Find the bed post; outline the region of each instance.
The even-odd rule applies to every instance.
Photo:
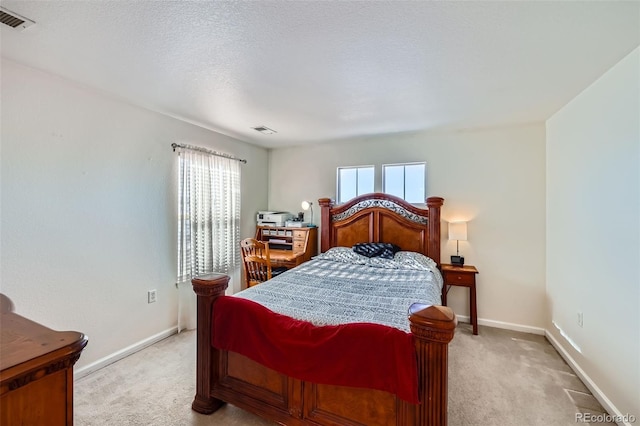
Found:
[[[410,327],[414,337],[418,362],[418,380],[420,404],[416,406],[416,425],[447,426],[448,378],[448,343],[452,340],[457,323],[456,316],[450,308],[441,306],[429,306],[421,304],[415,304],[410,307]]]
[[[218,363],[219,351],[211,345],[212,333],[213,304],[217,298],[223,295],[228,286],[229,276],[225,274],[213,273],[193,278],[192,283],[193,289],[197,296],[197,355],[196,378],[196,394],[192,406],[192,410],[205,414],[210,414],[218,409],[224,402],[211,396],[212,385],[218,378]]]
[[[440,197],[429,197],[426,201],[428,209],[428,228],[429,226],[428,256],[435,261],[439,268],[441,262],[441,251],[440,247],[441,241],[441,226],[440,209],[444,202],[444,199]]]
[[[330,210],[333,206],[333,201],[328,198],[322,198],[318,200],[318,202],[321,208],[321,253],[326,252],[331,246],[331,238],[330,234],[331,228],[331,223]]]

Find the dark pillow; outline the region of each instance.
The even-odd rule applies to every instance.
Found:
[[[379,257],[388,259],[392,259],[394,257],[395,253],[401,250],[397,245],[389,243],[359,243],[353,246],[353,251],[359,254],[370,258],[373,257]]]

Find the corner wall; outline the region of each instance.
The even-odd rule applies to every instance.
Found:
[[[444,196],[443,221],[468,220],[468,241],[460,241],[460,251],[465,257],[465,262],[478,267],[478,316],[480,324],[543,333],[546,309],[545,290],[545,130],[541,123],[512,127],[452,132],[429,132],[389,135],[340,141],[318,145],[276,149],[270,151],[269,209],[299,212],[301,200],[314,200],[314,220],[317,225],[321,219],[316,199],[336,196],[336,170],[337,166],[376,165],[376,190],[381,191],[381,165],[387,163],[427,161],[427,196]],[[468,289],[454,286],[449,292],[449,304],[458,315],[469,316]],[[448,241],[446,226],[443,230],[442,251],[443,263],[456,251],[455,241]]]
[[[545,328],[565,351],[608,399],[603,405],[617,408],[619,414],[631,414],[640,419],[640,275],[640,50],[636,49],[547,121],[547,290],[550,312]],[[578,311],[583,313],[583,327],[577,324]],[[556,325],[566,334],[561,335]]]
[[[77,330],[89,336],[89,343],[76,366],[80,368],[152,338],[165,335],[177,326],[178,292],[176,288],[176,160],[169,144],[176,142],[190,143],[230,153],[249,161],[242,168],[242,235],[253,235],[255,227],[255,211],[267,204],[268,151],[231,138],[130,104],[55,76],[2,59],[1,72],[1,158],[0,279],[1,291],[13,300],[17,313],[57,330]],[[157,289],[157,303],[147,304],[148,289]]]

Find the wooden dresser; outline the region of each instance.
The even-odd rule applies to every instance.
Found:
[[[0,425],[31,425],[38,426],[73,425],[73,367],[87,343],[87,339],[82,333],[70,331],[64,332],[57,332],[14,313],[12,301],[0,293],[0,326],[1,334],[0,357]]]
[[[256,232],[256,240],[269,242],[269,246],[272,266],[284,266],[288,268],[294,267],[310,259],[317,254],[317,227],[287,227],[265,226],[258,226]]]

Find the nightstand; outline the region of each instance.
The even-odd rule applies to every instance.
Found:
[[[444,282],[443,281],[442,298],[442,303],[445,307],[447,303],[447,296],[450,286],[459,286],[468,287],[470,290],[470,319],[473,329],[473,334],[478,335],[477,313],[476,298],[476,275],[478,272],[474,266],[469,265],[465,265],[461,267],[448,264],[441,264],[441,270]]]

